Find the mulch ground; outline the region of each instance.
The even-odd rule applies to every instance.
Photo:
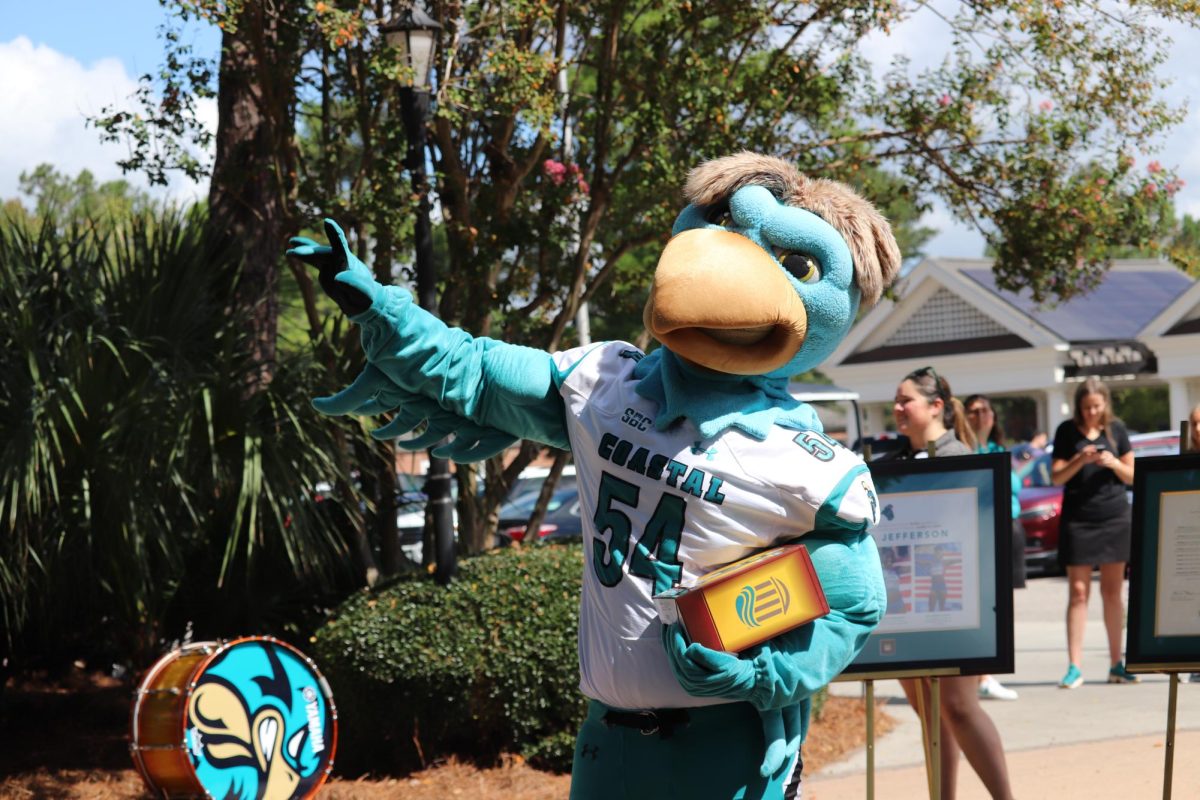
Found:
[[[104,676],[79,670],[60,680],[26,680],[6,687],[0,702],[0,798],[7,800],[140,800],[151,796],[130,764],[127,740],[132,690],[128,685]],[[429,800],[460,797],[476,800],[560,800],[568,795],[570,777],[534,770],[518,756],[507,756],[497,765],[484,767],[451,759],[410,775],[331,780],[319,795],[330,800]],[[831,696],[820,717],[814,721],[804,748],[805,774],[813,774],[865,742],[865,708],[859,700]],[[894,726],[890,717],[877,710],[877,736]]]

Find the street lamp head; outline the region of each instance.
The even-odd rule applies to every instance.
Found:
[[[403,62],[411,68],[412,88],[418,91],[428,91],[432,84],[431,75],[437,36],[442,27],[437,21],[430,17],[418,3],[414,2],[379,28],[388,45],[399,50]]]

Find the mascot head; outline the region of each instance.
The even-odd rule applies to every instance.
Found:
[[[807,178],[782,159],[745,152],[707,162],[692,170],[684,190],[688,204],[676,220],[672,236],[660,258],[644,314],[646,327],[661,343],[688,362],[725,374],[788,377],[821,364],[849,330],[861,301],[873,304],[900,269],[900,252],[887,220],[868,202],[843,183]]]

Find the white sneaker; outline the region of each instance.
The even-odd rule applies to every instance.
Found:
[[[1016,691],[1004,686],[996,679],[992,676],[988,676],[985,680],[980,683],[978,691],[979,697],[983,699],[990,699],[1014,701],[1020,697]]]

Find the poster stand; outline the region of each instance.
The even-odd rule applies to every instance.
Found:
[[[1168,800],[1172,797],[1173,765],[1175,752],[1179,674],[1200,671],[1200,630],[1188,621],[1197,609],[1189,607],[1190,590],[1199,581],[1190,568],[1190,554],[1200,538],[1200,453],[1189,447],[1191,428],[1185,420],[1180,428],[1180,454],[1139,459],[1134,478],[1133,543],[1130,562],[1129,617],[1126,645],[1126,668],[1133,673],[1166,673],[1169,677],[1167,720],[1164,753],[1162,798]]]
[[[978,613],[984,616],[983,608],[988,605],[995,610],[994,621],[985,633],[978,632],[963,648],[956,648],[952,640],[958,635],[955,631],[933,632],[935,637],[948,637],[951,641],[941,645],[942,652],[930,661],[920,658],[899,663],[854,663],[836,681],[862,681],[866,704],[867,725],[866,758],[866,798],[875,800],[875,681],[887,679],[918,679],[927,689],[927,694],[918,685],[917,710],[921,723],[929,797],[934,800],[942,797],[941,775],[942,744],[940,740],[941,678],[973,674],[1011,672],[1013,658],[1012,637],[1011,537],[1000,535],[1003,523],[1008,521],[1008,505],[995,502],[1010,493],[1009,471],[1011,467],[1006,453],[938,458],[935,466],[930,460],[888,462],[882,471],[889,475],[928,475],[934,486],[955,485],[955,480],[945,481],[945,475],[975,474],[974,482],[979,485],[977,514],[984,524],[980,529],[990,528],[990,547],[979,546],[976,556],[982,563],[976,579],[991,584],[992,590],[984,601],[978,603]],[[887,634],[889,639],[902,640],[908,633]],[[930,635],[916,631],[915,636]],[[885,490],[880,489],[883,503]]]

